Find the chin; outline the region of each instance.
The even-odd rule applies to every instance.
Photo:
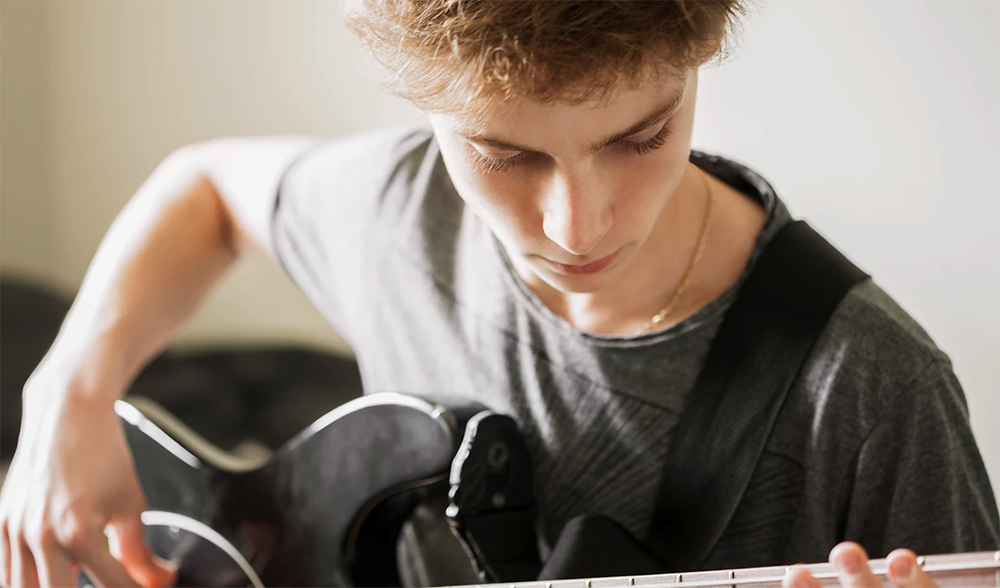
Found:
[[[570,277],[570,279],[553,279],[546,277],[544,280],[553,288],[563,293],[570,294],[591,294],[596,293],[604,289],[609,285],[603,281],[589,280],[587,281],[581,280],[577,277]]]
[[[532,271],[538,278],[554,289],[567,294],[592,294],[605,289],[612,285],[620,273],[620,268],[613,266],[595,274],[579,275],[569,275],[560,273],[544,266],[544,262],[537,262],[538,264],[532,264]]]

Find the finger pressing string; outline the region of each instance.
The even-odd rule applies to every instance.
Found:
[[[837,572],[842,588],[882,588],[882,582],[872,573],[868,563],[868,556],[864,549],[856,543],[850,542],[845,542],[836,546],[831,552],[829,559]]]
[[[814,578],[806,567],[801,565],[794,565],[786,573],[783,579],[782,588],[821,588],[820,582]]]
[[[889,578],[897,588],[924,588],[937,586],[930,576],[924,572],[915,553],[907,549],[896,549],[887,556],[887,574]]]

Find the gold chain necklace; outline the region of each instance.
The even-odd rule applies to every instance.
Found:
[[[707,191],[707,202],[705,216],[695,251],[680,283],[665,306],[649,320],[642,330],[645,332],[651,331],[671,313],[687,287],[692,277],[695,268],[704,251],[712,219],[713,205],[713,192],[707,174],[691,162],[688,163],[701,174]]]

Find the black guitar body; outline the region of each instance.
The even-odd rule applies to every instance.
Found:
[[[148,506],[143,518],[152,550],[178,565],[180,586],[399,586],[396,551],[399,530],[417,504],[432,494],[447,492],[447,475],[465,422],[481,408],[476,406],[444,406],[401,394],[387,393],[364,396],[331,411],[260,464],[239,462],[187,432],[160,409],[145,402],[118,402],[115,407],[123,423]],[[81,573],[81,587],[91,582]]]

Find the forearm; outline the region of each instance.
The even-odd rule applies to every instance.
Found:
[[[89,267],[79,293],[53,345],[42,363],[48,376],[72,382],[66,389],[108,400],[119,397],[142,367],[167,345],[198,306],[205,295],[237,257],[231,218],[214,187],[202,172],[195,151],[188,149],[173,154],[152,173],[112,224]]]

